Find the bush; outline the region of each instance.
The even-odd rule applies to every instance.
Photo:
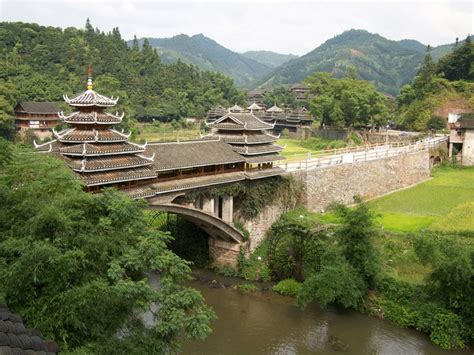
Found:
[[[273,287],[273,291],[274,291],[286,296],[290,296],[294,297],[300,292],[301,288],[301,283],[293,279],[286,279],[281,281]]]
[[[227,277],[238,277],[239,275],[238,271],[231,265],[229,264],[225,264],[221,266],[216,266],[212,268],[215,273],[216,271],[216,274],[221,275]]]
[[[331,140],[323,138],[313,137],[302,141],[301,144],[302,147],[313,150],[318,150],[335,149],[342,148],[346,146],[346,142],[345,142],[341,140]]]
[[[240,284],[242,285],[237,285],[237,289],[241,292],[245,294],[249,294],[258,291],[258,289],[255,285],[249,284]]]

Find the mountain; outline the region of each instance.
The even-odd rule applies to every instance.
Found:
[[[297,55],[289,54],[282,54],[271,51],[266,51],[262,50],[260,51],[248,51],[240,54],[246,57],[266,65],[272,68],[275,68],[287,62],[292,59],[299,57]]]
[[[349,30],[327,41],[307,54],[283,64],[258,83],[262,85],[295,84],[302,81],[309,75],[317,71],[330,72],[337,77],[343,76],[348,68],[355,67],[359,76],[363,79],[371,81],[382,91],[394,95],[398,94],[400,87],[412,80],[424,58],[427,46],[415,40],[405,40],[397,41],[389,40],[377,34],[373,34],[363,30]],[[433,48],[432,55],[436,59],[452,50],[453,44]]]
[[[277,68],[261,84],[291,84],[300,82],[315,71],[331,72],[337,77],[343,76],[348,68],[355,67],[359,76],[363,79],[373,81],[380,90],[394,95],[398,93],[400,87],[412,79],[425,54],[415,49],[416,44],[412,42],[401,43],[386,39],[377,34],[373,34],[363,30],[350,30],[330,39],[312,51]]]
[[[250,87],[255,79],[267,75],[273,69],[269,66],[230,50],[222,46],[213,40],[201,34],[190,36],[183,34],[168,38],[148,38],[150,45],[156,49],[164,62],[176,62],[178,58],[187,63],[196,65],[203,70],[217,71],[233,78],[238,86],[243,87]],[[143,43],[143,38],[139,39],[140,47]],[[132,41],[127,42],[130,46]]]

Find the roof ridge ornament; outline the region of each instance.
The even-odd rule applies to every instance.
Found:
[[[80,171],[82,172],[85,171],[86,167],[86,158],[85,158],[81,160],[81,167]]]
[[[146,157],[142,155],[138,154],[136,155],[142,158],[151,162],[153,162],[155,157],[155,153],[156,154],[154,151],[151,157]]]
[[[83,148],[82,155],[85,157],[87,153],[86,144],[87,143],[83,143]]]
[[[90,64],[88,67],[88,77],[87,86],[87,90],[93,90],[92,76],[92,72]]]

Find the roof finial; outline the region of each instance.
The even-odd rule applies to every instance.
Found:
[[[88,67],[88,75],[87,88],[88,90],[92,90],[93,89],[92,78],[92,71],[90,65]]]

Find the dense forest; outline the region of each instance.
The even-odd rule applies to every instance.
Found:
[[[462,44],[458,44],[452,52],[440,58],[438,62],[433,59],[430,46],[428,47],[424,60],[414,79],[409,84],[404,86],[397,97],[398,115],[399,124],[404,128],[412,130],[437,129],[446,127],[445,118],[435,116],[435,110],[450,101],[464,102],[465,106],[474,111],[474,45],[469,35]]]
[[[339,78],[343,77],[349,68],[356,68],[361,79],[372,81],[380,91],[396,96],[401,87],[412,80],[423,60],[425,46],[418,41],[412,40],[393,41],[376,34],[370,33],[364,30],[349,30],[327,41],[307,54],[283,64],[277,68],[268,76],[262,79],[259,84],[266,85],[291,84],[300,82],[310,75],[316,72],[328,72]],[[455,44],[436,47],[433,53],[435,59],[451,51]]]
[[[147,38],[149,43],[158,53],[164,62],[169,63],[175,63],[179,59],[187,63],[196,65],[202,70],[206,70],[218,72],[233,78],[236,84],[242,87],[250,88],[255,80],[259,79],[271,71],[272,67],[258,60],[233,51],[223,46],[211,39],[201,34],[190,36],[183,34],[167,38]],[[140,47],[144,44],[145,38],[138,38],[127,42],[131,46],[137,40]]]
[[[120,97],[119,108],[126,112],[126,117],[139,119],[162,118],[172,119],[189,116],[203,116],[210,107],[217,104],[225,105],[243,102],[245,94],[237,89],[232,80],[222,74],[200,70],[196,67],[179,61],[174,64],[164,64],[154,49],[146,41],[140,50],[137,46],[127,47],[127,43],[122,39],[118,28],[114,28],[111,33],[105,33],[95,29],[88,20],[85,29],[69,28],[64,29],[24,23],[0,23],[0,65],[2,69],[0,73],[0,132],[4,136],[11,134],[13,127],[13,109],[16,102],[24,100],[51,101],[62,101],[62,94],[71,95],[85,90],[88,64],[93,68],[94,86],[101,93]]]

